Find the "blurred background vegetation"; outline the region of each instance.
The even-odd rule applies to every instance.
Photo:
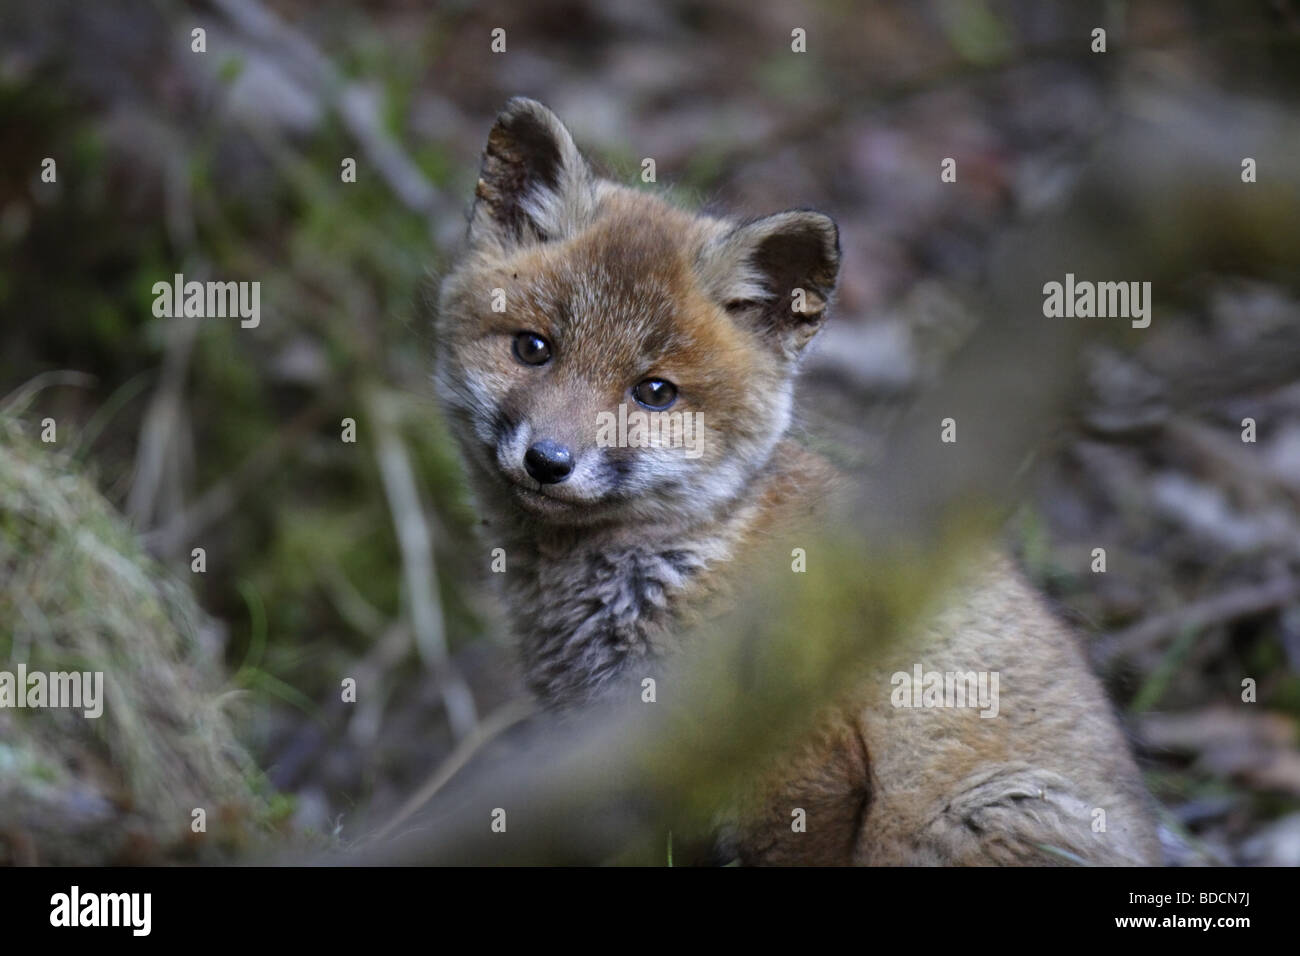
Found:
[[[83,472],[144,542],[140,564],[192,588],[198,605],[172,626],[213,653],[194,656],[203,694],[226,692],[231,754],[259,824],[350,841],[364,818],[382,822],[478,722],[523,696],[456,458],[430,397],[428,296],[459,247],[486,129],[508,96],[525,94],[551,105],[600,167],[630,183],[645,156],[682,200],[750,214],[814,205],[838,219],[844,256],[838,306],[802,387],[808,439],[850,467],[885,455],[892,416],[936,378],[973,323],[959,290],[981,284],[997,239],[1067,197],[1087,162],[1125,118],[1186,113],[1188,128],[1226,150],[1235,180],[1252,131],[1294,121],[1300,74],[1300,8],[1287,0],[1103,2],[608,2],[476,3],[124,0],[113,2],[5,2],[0,64],[0,396],[8,395],[0,453],[46,469],[51,483]],[[1258,341],[1297,341],[1297,276],[1234,261],[1207,261],[1145,334],[1095,358],[1095,392],[1070,430],[1042,454],[1030,494],[1011,526],[1012,542],[1033,577],[1093,639],[1094,659],[1128,718],[1152,785],[1181,841],[1169,849],[1174,862],[1300,862],[1300,362],[1245,368],[1179,403],[1170,394],[1199,374],[1214,382],[1234,349],[1254,357]],[[8,549],[0,552],[0,668],[71,602],[141,601],[139,594],[69,590],[29,599],[31,542],[12,531],[28,500],[1,488]],[[261,282],[262,323],[154,318],[152,285],[173,277]],[[56,775],[55,790],[93,786],[119,807],[147,791],[111,758],[103,769]],[[0,814],[0,860],[67,859],[22,839],[23,819]],[[19,749],[0,738],[0,796],[19,794]],[[1242,465],[1240,420],[1259,420],[1259,449]],[[1261,705],[1240,707],[1241,676],[1257,678]],[[1088,572],[1096,540],[1108,542],[1109,573]],[[32,444],[46,416],[59,424],[54,448]],[[939,161],[958,158],[958,184],[939,183]],[[144,857],[182,855],[159,834]],[[358,680],[358,704],[339,701],[343,678]],[[1108,53],[1089,50],[1095,26],[1108,29]],[[807,30],[807,54],[790,52],[792,28]],[[57,182],[40,182],[43,158],[57,159]],[[344,418],[357,421],[357,443],[339,441]],[[488,50],[495,27],[506,29],[506,53]],[[356,183],[339,178],[345,157],[357,159]],[[191,571],[193,548],[206,549],[206,571]],[[194,28],[206,30],[206,53],[191,51]],[[116,843],[95,858],[130,856]]]

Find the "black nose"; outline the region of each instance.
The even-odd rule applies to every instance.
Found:
[[[561,482],[569,476],[573,469],[572,455],[567,448],[551,440],[542,440],[534,443],[526,452],[524,462],[525,468],[529,475],[543,484],[549,484]]]

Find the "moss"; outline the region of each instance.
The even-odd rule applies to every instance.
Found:
[[[25,438],[16,419],[0,414],[0,651],[0,670],[102,672],[104,712],[96,720],[73,708],[0,708],[0,862],[89,863],[214,859],[247,847],[252,837],[272,822],[260,774],[236,738],[222,681],[218,641],[191,594],[145,555],[135,535],[59,448]],[[205,809],[208,832],[191,833],[192,810]]]

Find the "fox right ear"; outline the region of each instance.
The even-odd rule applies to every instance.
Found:
[[[593,217],[595,202],[595,178],[566,128],[550,110],[532,99],[513,97],[493,125],[485,146],[470,225],[470,241],[475,245],[490,243],[506,248],[568,236]]]
[[[737,320],[772,341],[791,359],[797,356],[821,327],[836,283],[840,258],[838,228],[830,217],[812,210],[791,210],[742,224],[707,247],[698,266],[706,286]]]

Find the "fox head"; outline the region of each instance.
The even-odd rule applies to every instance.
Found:
[[[470,220],[467,254],[442,284],[436,323],[436,385],[482,493],[505,503],[520,520],[570,525],[691,520],[715,513],[765,470],[790,422],[793,380],[800,354],[823,322],[839,268],[838,230],[830,217],[799,209],[741,223],[685,212],[650,194],[597,178],[557,116],[534,100],[510,100],[489,133]]]

